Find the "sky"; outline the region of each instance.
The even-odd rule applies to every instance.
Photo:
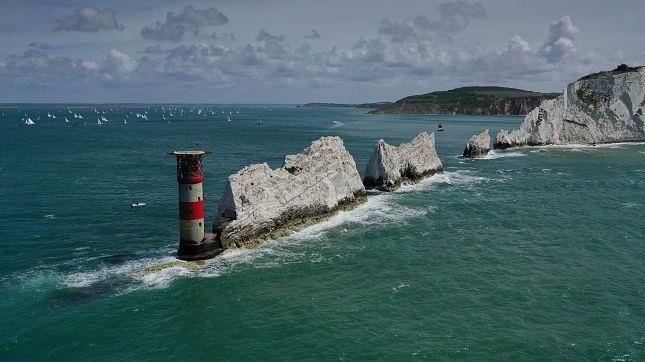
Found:
[[[541,0],[537,1],[485,0],[478,1],[386,0],[221,0],[217,1],[131,0],[3,0],[0,9],[0,103],[21,102],[109,103],[120,102],[171,103],[282,103],[331,102],[354,103],[398,100],[408,95],[475,85],[496,85],[539,91],[560,91],[569,83],[586,74],[614,68],[619,64],[645,65],[645,0]]]

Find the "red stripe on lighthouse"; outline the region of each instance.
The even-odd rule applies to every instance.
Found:
[[[179,205],[180,215],[180,219],[185,220],[193,220],[200,219],[204,218],[204,201],[197,201],[195,202],[180,202]]]

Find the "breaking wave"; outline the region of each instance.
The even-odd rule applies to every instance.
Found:
[[[110,257],[96,257],[76,259],[59,265],[57,269],[73,268],[75,271],[40,270],[36,273],[22,275],[23,279],[32,279],[46,275],[55,288],[108,289],[113,293],[127,293],[135,290],[166,287],[175,279],[183,277],[215,277],[250,268],[272,268],[291,263],[315,262],[328,262],[336,258],[344,258],[344,255],[324,255],[320,251],[328,246],[326,242],[330,232],[335,236],[364,232],[370,228],[383,227],[394,224],[400,224],[423,217],[434,211],[434,207],[405,205],[399,202],[402,194],[426,191],[435,187],[448,186],[471,186],[489,179],[475,175],[471,170],[449,171],[431,176],[416,184],[403,186],[394,193],[370,193],[366,202],[351,210],[339,212],[325,221],[312,225],[285,237],[269,240],[252,249],[238,249],[228,250],[217,257],[207,261],[197,269],[175,265],[153,272],[145,272],[147,268],[177,261],[171,245],[115,264],[103,264],[96,266],[96,260]],[[306,248],[301,245],[317,242],[321,244],[315,248]]]
[[[502,158],[511,157],[522,157],[526,156],[526,154],[519,152],[499,152],[494,150],[490,150],[487,155],[478,159],[489,160]]]

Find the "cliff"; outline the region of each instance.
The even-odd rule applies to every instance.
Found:
[[[489,130],[487,129],[481,133],[477,135],[472,136],[468,141],[463,153],[463,158],[474,158],[486,156],[490,150],[490,140]]]
[[[272,170],[266,163],[250,165],[229,177],[213,226],[213,230],[224,248],[253,246],[266,237],[283,235],[294,229],[332,213],[341,208],[350,207],[365,200],[364,188],[352,157],[345,148],[342,140],[338,137],[322,137],[300,153],[295,155],[287,155],[282,168]]]
[[[494,148],[504,148],[527,145],[572,144],[586,144],[643,140],[645,136],[643,117],[645,110],[645,67],[631,68],[623,65],[612,71],[596,73],[583,77],[567,86],[564,92],[555,99],[546,101],[527,115],[519,129],[512,131],[503,130],[495,137]]]
[[[512,88],[496,87],[464,87],[446,91],[441,91],[407,97],[387,106],[368,112],[372,114],[459,114],[482,115],[525,115],[544,101],[556,97],[558,93],[541,93]]]
[[[425,131],[418,135],[409,143],[404,143],[397,147],[388,144],[382,139],[378,141],[376,148],[370,157],[363,182],[367,189],[378,189],[384,191],[393,191],[403,183],[414,181],[418,180],[422,178],[442,171],[442,163],[437,154],[435,147],[435,138],[434,134],[428,135]]]

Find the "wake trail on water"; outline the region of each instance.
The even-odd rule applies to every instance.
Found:
[[[340,211],[328,219],[281,238],[267,240],[254,249],[234,249],[228,250],[194,270],[179,266],[174,266],[148,273],[144,273],[147,268],[178,261],[174,256],[174,249],[166,247],[115,265],[111,264],[88,266],[89,262],[101,258],[97,256],[73,260],[75,271],[62,272],[54,270],[42,270],[38,273],[26,274],[21,277],[26,280],[38,278],[42,282],[44,274],[56,288],[91,288],[104,286],[111,283],[118,285],[113,292],[126,293],[142,289],[164,288],[177,278],[188,277],[199,277],[208,278],[217,277],[250,268],[272,268],[291,263],[312,262],[329,262],[335,258],[343,258],[343,255],[322,256],[320,252],[325,246],[317,248],[303,248],[305,244],[325,241],[325,237],[331,232],[343,234],[361,232],[369,228],[379,228],[402,224],[414,219],[421,218],[434,211],[434,206],[409,206],[401,203],[400,198],[405,194],[417,192],[428,192],[434,188],[447,186],[468,187],[489,179],[475,175],[473,171],[459,170],[436,174],[412,185],[404,185],[393,193],[369,192],[367,201],[351,210]]]

